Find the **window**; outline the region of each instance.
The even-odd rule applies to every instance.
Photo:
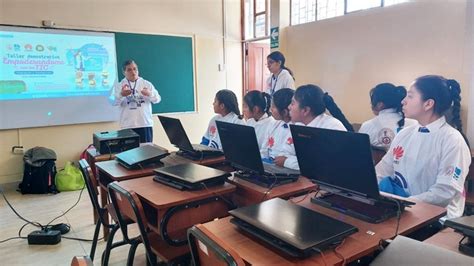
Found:
[[[340,16],[351,12],[358,11],[375,7],[379,7],[388,6],[410,1],[411,0],[291,0],[291,25],[295,25]]]
[[[244,17],[245,33],[244,39],[250,39],[268,36],[269,34],[269,12],[266,11],[269,9],[268,0],[243,0],[244,10]]]

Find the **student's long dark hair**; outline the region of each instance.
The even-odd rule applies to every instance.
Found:
[[[293,78],[294,79],[295,79],[294,76],[293,71],[287,67],[286,68],[285,62],[286,60],[284,56],[281,52],[277,51],[275,51],[271,53],[267,56],[267,59],[271,59],[276,62],[280,62],[280,65],[281,69],[284,69],[288,71]]]
[[[244,96],[244,101],[252,112],[253,112],[254,107],[259,107],[262,112],[267,113],[270,117],[271,96],[267,93],[254,90],[249,92]]]
[[[460,85],[455,79],[447,79],[441,76],[435,75],[426,75],[416,79],[413,84],[420,93],[423,100],[433,99],[435,103],[433,112],[441,116],[446,115],[451,111],[448,123],[460,132],[468,145],[469,147],[469,143],[463,132],[460,113],[461,109],[460,101],[461,103],[461,95],[460,97],[461,90]]]
[[[401,86],[396,86],[390,83],[382,83],[375,86],[370,92],[370,96],[372,108],[373,108],[380,102],[384,104],[384,109],[397,109],[395,110],[403,116],[398,122],[399,128],[403,128],[405,124],[405,117],[402,111],[402,106],[401,101],[406,97],[407,93],[405,87]]]
[[[275,106],[279,113],[281,114],[286,110],[289,115],[289,105],[290,105],[295,92],[293,89],[287,88],[282,88],[274,93],[272,99]]]
[[[346,118],[331,96],[327,93],[324,93],[322,89],[315,85],[309,84],[298,87],[294,94],[294,98],[298,101],[301,108],[309,107],[313,115],[317,116],[325,112],[326,108],[330,112],[332,116],[341,121],[345,128],[349,131],[353,132],[354,130],[351,124]]]
[[[227,110],[227,111],[235,113],[238,117],[240,119],[242,118],[239,107],[238,108],[238,103],[236,95],[230,90],[224,89],[218,91],[215,96],[218,102],[224,105]]]

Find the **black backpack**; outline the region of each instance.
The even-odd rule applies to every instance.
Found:
[[[55,152],[49,149],[41,147],[36,147],[27,151],[24,156],[24,168],[23,181],[19,185],[19,189],[22,194],[37,194],[56,193],[58,192],[55,186],[56,166],[55,164],[56,156]]]

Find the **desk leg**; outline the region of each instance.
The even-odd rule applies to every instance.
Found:
[[[107,206],[107,200],[108,194],[107,190],[100,186],[100,190],[101,206],[102,208],[106,208],[104,207]],[[109,230],[108,226],[103,226],[103,231],[104,241],[107,241],[109,234]],[[108,225],[110,224],[108,212],[104,212],[104,222]]]

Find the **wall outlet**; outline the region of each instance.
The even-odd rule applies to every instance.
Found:
[[[23,146],[13,146],[11,150],[13,154],[17,154],[22,155],[24,154],[25,150]]]

